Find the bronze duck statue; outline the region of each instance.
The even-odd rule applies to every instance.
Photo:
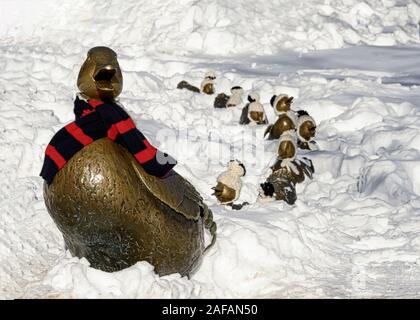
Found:
[[[202,198],[192,185],[172,169],[162,178],[147,173],[145,169],[127,148],[107,137],[92,141],[74,154],[55,175],[51,183],[44,182],[44,198],[48,212],[63,235],[66,247],[74,256],[87,258],[93,268],[109,272],[117,271],[144,260],[152,264],[159,275],[178,273],[189,276],[199,265],[205,251],[204,234],[205,228],[209,229],[213,237],[208,249],[215,241],[216,225],[213,221],[212,213],[204,203]],[[77,82],[81,97],[93,101],[108,101],[115,103],[122,90],[123,82],[122,73],[115,52],[107,47],[95,47],[90,50],[80,70]]]

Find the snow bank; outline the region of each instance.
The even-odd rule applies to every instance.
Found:
[[[262,55],[273,54],[282,49],[291,49],[301,51],[338,48],[348,45],[363,44],[386,46],[401,44],[419,43],[420,4],[415,1],[379,0],[351,1],[336,0],[288,1],[236,0],[227,2],[223,0],[207,1],[184,0],[175,2],[167,0],[157,2],[150,0],[139,2],[134,0],[120,1],[62,1],[59,7],[53,1],[43,0],[32,1],[20,0],[16,1],[6,0],[2,2],[2,24],[0,31],[3,37],[40,41],[44,43],[60,44],[64,48],[75,49],[75,44],[80,43],[87,47],[100,43],[110,43],[141,52],[153,52],[185,54],[190,53],[199,54],[222,55],[242,53]]]
[[[28,1],[0,1],[0,67],[0,211],[0,298],[29,297],[177,297],[418,297],[420,276],[420,179],[418,173],[420,165],[420,88],[419,46],[400,47],[396,44],[418,44],[419,4],[413,1],[229,1],[178,1],[176,5],[169,1],[69,1],[57,2],[46,0]],[[86,260],[74,258],[65,252],[61,235],[47,213],[42,196],[42,180],[38,177],[45,147],[54,133],[71,119],[76,78],[87,49],[94,45],[109,45],[118,52],[124,74],[125,86],[121,100],[137,123],[153,142],[178,159],[177,171],[193,183],[213,210],[218,227],[218,241],[191,280],[174,275],[159,278],[148,263],[142,262],[116,273],[107,273],[90,268]],[[227,92],[232,85],[241,85],[247,93],[257,90],[271,123],[276,118],[268,102],[274,93],[286,93],[295,96],[294,109],[306,109],[317,121],[319,151],[310,154],[316,169],[314,179],[298,186],[298,200],[293,207],[283,203],[258,201],[258,183],[263,182],[277,144],[261,140],[264,128],[238,126],[241,107],[231,110],[214,110],[213,98],[175,89],[181,79],[199,84],[206,69],[215,69],[217,74],[216,92]],[[240,200],[252,203],[239,212],[218,205],[210,193],[216,177],[232,157],[245,162],[247,169]],[[378,47],[365,46],[303,53],[309,50],[342,48],[356,44],[382,45]]]

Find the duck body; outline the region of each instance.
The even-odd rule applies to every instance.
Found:
[[[221,204],[227,204],[232,203],[238,198],[238,194],[237,189],[230,187],[222,182],[218,181],[216,186],[213,188],[214,192],[213,194],[218,200]]]
[[[241,178],[246,174],[246,170],[243,164],[236,160],[233,160],[228,163],[228,170],[220,174],[217,178],[217,185],[211,189],[215,190],[213,194],[216,197],[220,204],[231,204],[239,198],[242,186],[242,182]]]
[[[243,125],[252,124],[260,125],[264,124],[268,124],[268,121],[266,117],[264,109],[260,101],[260,97],[258,93],[252,92],[247,98],[249,102],[245,106],[242,110],[241,116],[239,122],[239,123]]]
[[[290,111],[286,111],[288,112],[281,113],[274,124],[268,126],[264,133],[264,135],[268,140],[272,140],[279,139],[284,132],[291,130],[295,130],[296,128],[296,122],[294,114]]]
[[[294,204],[297,198],[295,185],[299,183],[302,183],[306,177],[312,178],[314,172],[314,168],[311,160],[305,158],[301,160],[294,160],[285,167],[280,158],[271,168],[272,172],[263,184],[261,184],[262,193],[264,197],[270,197],[276,200],[286,201],[290,205]]]
[[[275,123],[268,126],[263,135],[269,140],[279,139],[282,134],[287,131],[292,130],[296,130],[297,120],[296,114],[291,110],[291,105],[294,98],[286,95],[275,95],[271,98],[270,103],[273,108],[274,112],[277,116],[277,119]]]
[[[200,93],[200,89],[184,80],[180,82],[179,82],[177,86],[177,89],[186,89],[193,92],[198,93]]]
[[[183,275],[188,275],[199,265],[204,248],[204,214],[209,214],[206,206],[202,204],[199,196],[189,183],[177,174],[172,180],[158,179],[147,174],[130,153],[124,148],[107,138],[95,141],[78,152],[56,176],[51,184],[44,183],[44,198],[49,213],[63,234],[66,246],[73,255],[86,258],[94,268],[109,272],[117,271],[130,266],[139,261],[145,260],[152,264],[160,275],[178,272]],[[184,185],[192,195],[192,205],[197,207],[195,215],[188,215],[174,209],[159,198],[159,194],[169,192],[177,186]],[[200,204],[203,208],[200,216]],[[155,189],[161,189],[160,193]],[[195,212],[189,208],[189,212]]]
[[[276,161],[271,167],[272,172],[268,177],[265,182],[260,185],[262,190],[262,196],[286,201],[290,205],[294,204],[297,198],[295,185],[301,183],[305,180],[305,176],[311,178],[314,172],[314,168],[311,160],[304,158],[301,160],[297,159],[297,136],[295,130],[290,130],[282,133],[279,139],[278,153]]]
[[[201,90],[201,92],[206,94],[211,95],[215,93],[215,88],[214,81],[216,78],[215,72],[211,70],[207,72],[206,73],[202,82],[200,86]]]

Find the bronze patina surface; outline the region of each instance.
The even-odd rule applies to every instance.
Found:
[[[215,91],[214,84],[210,83],[207,83],[203,88],[203,92],[209,95],[211,95],[215,93]]]
[[[283,132],[293,129],[295,129],[295,125],[293,121],[285,114],[281,114],[278,118],[274,124],[268,126],[266,130],[265,131],[264,135],[265,137],[268,133],[268,138],[266,139],[270,140],[279,139]]]
[[[103,138],[94,142],[77,153],[62,170],[58,172],[51,185],[44,184],[44,196],[48,211],[63,234],[67,247],[73,255],[87,258],[93,267],[106,271],[116,271],[130,266],[139,261],[145,260],[152,264],[160,275],[178,272],[184,275],[190,274],[199,263],[204,249],[203,233],[204,220],[211,217],[211,213],[202,202],[201,198],[192,186],[176,173],[166,181],[155,178],[147,174],[128,151],[107,138]],[[168,197],[166,204],[160,197]]]
[[[236,195],[236,191],[233,189],[220,182],[218,182],[216,186],[216,187],[213,188],[214,192],[213,195],[217,198],[220,203],[230,203],[235,199]]]
[[[101,100],[114,99],[121,94],[123,86],[122,72],[117,59],[117,54],[112,49],[105,47],[94,47],[88,51],[87,57],[80,70],[77,81],[77,85],[81,93],[90,99]]]
[[[200,89],[190,84],[186,81],[182,80],[184,81],[179,82],[177,86],[178,89],[186,89],[193,92],[200,93]]]
[[[272,175],[283,177],[295,184],[301,183],[305,180],[305,176],[306,176],[312,179],[313,174],[315,170],[312,161],[306,158],[305,157],[304,161],[296,160],[292,161],[292,164],[297,168],[298,172],[297,173],[290,169],[285,167],[281,167],[281,160],[277,161],[271,168],[273,172]]]
[[[278,149],[278,154],[279,158],[284,159],[291,159],[295,157],[296,153],[296,149],[295,144],[291,141],[287,140],[280,142]]]
[[[229,96],[224,93],[221,93],[217,95],[214,101],[214,107],[217,108],[226,108],[227,106],[227,101],[229,100]]]
[[[308,141],[315,137],[316,132],[316,128],[315,124],[311,121],[306,121],[302,123],[299,128],[299,133],[301,137]]]
[[[275,109],[279,112],[286,112],[290,110],[291,109],[291,105],[294,98],[295,97],[291,97],[285,96],[281,98],[280,98],[275,107]]]

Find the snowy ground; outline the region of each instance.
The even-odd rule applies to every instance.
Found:
[[[315,1],[189,1],[106,1],[0,0],[0,196],[0,298],[33,297],[395,297],[418,297],[420,293],[420,40],[419,36],[420,4],[417,0]],[[61,236],[45,209],[39,173],[46,144],[57,130],[72,119],[72,103],[76,90],[76,76],[88,49],[96,45],[108,45],[118,52],[125,80],[121,101],[152,141],[178,159],[177,170],[195,185],[213,210],[218,227],[218,242],[205,257],[202,266],[191,280],[174,275],[159,278],[148,263],[141,262],[123,271],[110,274],[90,268],[85,260],[74,259],[65,252]],[[309,154],[317,169],[314,179],[298,186],[298,201],[292,207],[282,203],[263,203],[257,200],[257,189],[273,156],[274,145],[261,140],[264,128],[244,128],[238,125],[240,110],[213,110],[213,98],[174,89],[182,78],[198,85],[204,72],[211,67],[217,71],[217,92],[226,92],[235,84],[259,92],[270,120],[275,118],[268,104],[271,95],[284,92],[295,96],[294,109],[306,109],[319,123],[317,141],[322,150]],[[248,170],[240,200],[252,203],[239,212],[217,205],[209,191],[230,157],[242,159]]]

